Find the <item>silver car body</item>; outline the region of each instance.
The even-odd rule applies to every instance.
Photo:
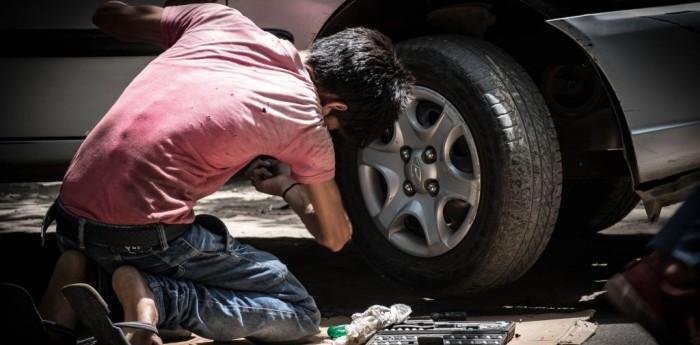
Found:
[[[93,57],[81,55],[65,43],[75,43],[80,49],[99,42],[91,32],[95,27],[91,21],[91,14],[102,1],[85,1],[75,2],[43,1],[31,4],[19,2],[5,4],[9,7],[0,13],[0,30],[7,30],[14,41],[0,60],[0,76],[3,81],[0,93],[0,111],[2,118],[0,129],[0,164],[5,170],[14,167],[27,167],[63,166],[71,159],[83,139],[92,129],[138,72],[152,60],[155,55],[137,56],[100,56],[98,50]],[[61,41],[64,46],[51,47],[52,41]],[[31,42],[40,35],[46,35],[39,40]]]
[[[640,183],[661,179],[675,174],[679,171],[690,171],[700,167],[700,68],[700,3],[641,9],[586,15],[556,19],[549,22],[576,40],[586,51],[608,80],[620,104],[631,139],[635,160],[630,163]]]

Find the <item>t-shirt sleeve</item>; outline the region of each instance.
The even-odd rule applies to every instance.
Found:
[[[324,126],[310,127],[306,132],[297,137],[296,139],[284,153],[280,159],[291,166],[291,177],[297,181],[306,184],[319,182],[329,180],[335,177],[335,156],[333,144],[330,134]]]
[[[161,33],[162,41],[161,45],[166,49],[171,47],[183,34],[189,26],[194,10],[193,6],[189,5],[183,5],[179,6],[170,6],[164,8],[161,18]]]

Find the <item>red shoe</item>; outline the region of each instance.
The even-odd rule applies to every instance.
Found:
[[[627,265],[623,273],[614,275],[605,285],[606,294],[608,301],[627,317],[643,326],[656,340],[659,344],[688,345],[700,345],[700,320],[698,311],[700,311],[700,289],[682,289],[674,287],[667,283],[664,278],[665,262],[660,256],[650,256],[632,262]]]

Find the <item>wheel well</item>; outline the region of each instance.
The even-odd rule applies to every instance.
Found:
[[[390,36],[396,43],[414,37],[436,34],[458,34],[481,37],[509,53],[528,72],[540,89],[552,114],[559,138],[564,174],[564,178],[590,178],[616,176],[630,176],[630,168],[625,157],[632,157],[633,151],[625,152],[625,140],[626,124],[611,98],[615,97],[604,78],[578,44],[545,21],[550,18],[572,10],[558,11],[540,0],[474,2],[446,1],[357,0],[348,2],[336,12],[320,31],[318,37],[326,36],[351,26],[362,26],[375,28]]]

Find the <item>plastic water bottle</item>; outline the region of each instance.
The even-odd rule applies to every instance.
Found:
[[[347,332],[345,328],[345,324],[341,325],[336,325],[328,327],[327,332],[328,336],[333,339],[345,336],[347,336]]]

